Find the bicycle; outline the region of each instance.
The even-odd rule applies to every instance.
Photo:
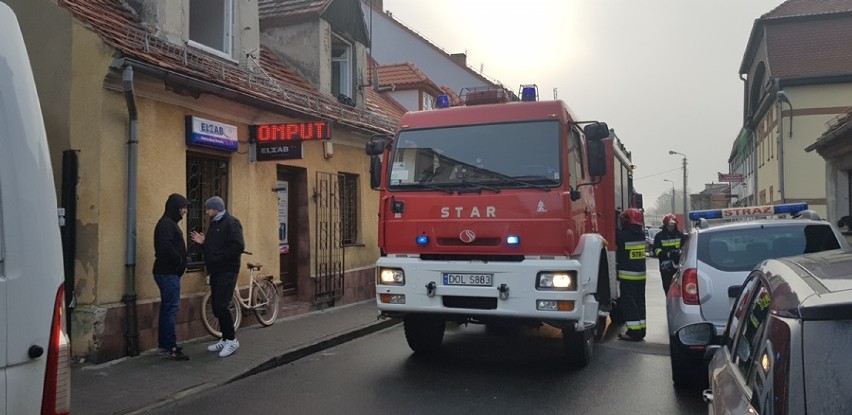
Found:
[[[250,272],[250,282],[247,293],[247,297],[243,298],[240,293],[240,288],[236,285],[229,308],[236,329],[240,327],[243,314],[254,313],[259,323],[265,327],[271,326],[276,320],[279,310],[279,299],[276,286],[272,281],[272,277],[261,272],[262,264],[249,262],[247,266]],[[212,335],[218,338],[222,336],[218,320],[213,313],[211,300],[212,292],[208,291],[203,297],[201,307],[201,317],[203,326]],[[209,274],[205,283],[210,284]],[[251,255],[251,252],[243,251],[244,254]]]

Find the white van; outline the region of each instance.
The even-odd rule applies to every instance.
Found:
[[[65,328],[63,264],[56,196],[43,119],[27,53],[16,17],[6,3],[0,2],[0,415],[35,414],[66,414],[70,412],[70,346]]]

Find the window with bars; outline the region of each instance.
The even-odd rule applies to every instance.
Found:
[[[228,207],[228,196],[227,198],[229,162],[226,158],[197,153],[187,153],[187,175],[186,179],[187,191],[187,198],[190,203],[186,218],[188,232],[196,231],[205,232],[207,223],[204,206],[205,201],[213,196],[220,196]],[[200,269],[203,265],[203,254],[200,245],[195,244],[187,235],[188,264],[190,269]]]
[[[338,182],[340,203],[341,243],[346,246],[359,243],[359,214],[358,210],[359,202],[359,176],[354,174],[340,173],[338,177]]]

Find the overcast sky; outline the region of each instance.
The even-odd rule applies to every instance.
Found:
[[[581,119],[597,119],[608,123],[633,155],[635,186],[644,196],[646,208],[652,207],[661,193],[671,192],[671,184],[663,179],[674,180],[679,193],[682,186],[681,156],[667,154],[670,149],[687,155],[690,193],[696,193],[717,180],[717,172],[727,172],[731,147],[742,125],[743,82],[739,78],[739,68],[754,20],[781,4],[782,0],[384,0],[384,9],[390,11],[397,20],[449,53],[466,52],[468,66],[514,90],[522,84],[537,83],[541,99],[553,99],[553,89]]]

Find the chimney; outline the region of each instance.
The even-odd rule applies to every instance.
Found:
[[[466,66],[466,53],[454,53],[450,55],[451,59],[462,66]]]

